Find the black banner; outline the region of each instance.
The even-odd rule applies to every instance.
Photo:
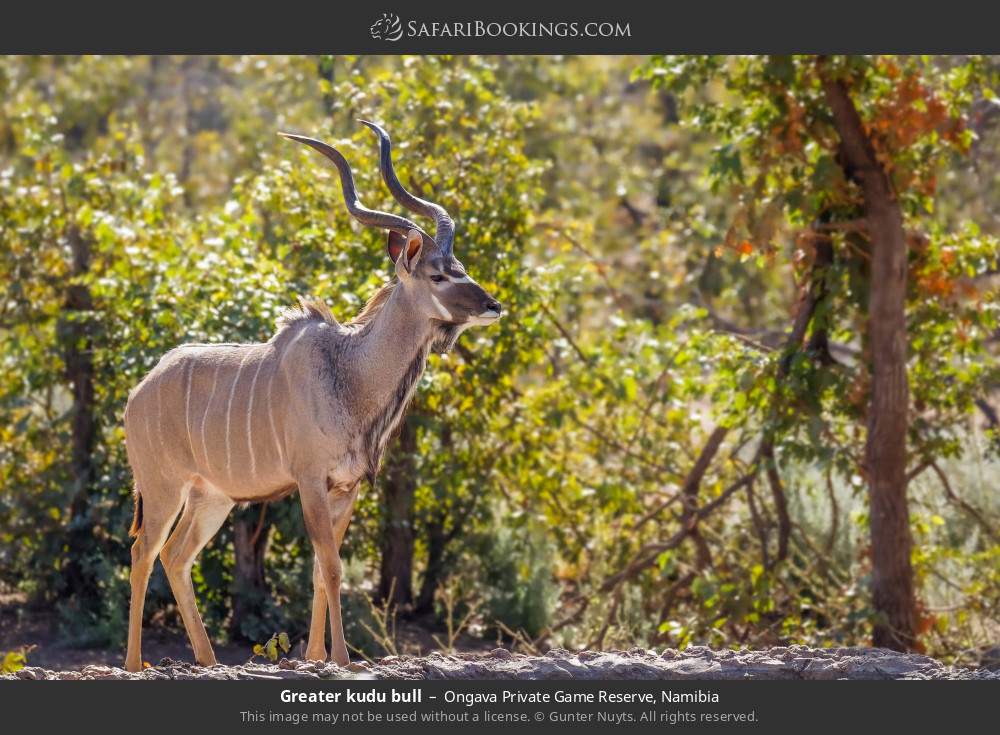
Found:
[[[789,0],[665,3],[631,0],[597,4],[569,3],[561,6],[521,0],[485,4],[446,0],[406,3],[395,0],[353,3],[285,0],[277,2],[139,4],[135,3],[69,3],[57,8],[50,3],[12,3],[0,23],[0,53],[334,53],[338,54],[517,53],[547,54],[696,53],[963,53],[996,51],[1000,46],[994,18],[997,6],[965,0],[924,8],[913,3],[842,0],[836,3],[812,4]]]
[[[914,733],[978,731],[995,719],[996,682],[871,682],[843,681],[820,682],[732,681],[719,682],[579,681],[351,681],[195,682],[0,682],[0,702],[5,732],[62,732],[86,726],[107,733],[227,733],[231,732],[264,733],[294,730],[317,732],[337,728],[366,733],[464,729],[474,732],[503,730],[510,733],[549,732],[576,730],[646,733],[739,731],[832,733],[885,731]]]

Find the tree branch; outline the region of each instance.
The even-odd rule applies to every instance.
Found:
[[[692,468],[679,491],[673,494],[646,514],[634,525],[633,530],[637,530],[664,510],[671,504],[679,499],[684,499],[686,505],[691,504],[696,497],[698,489],[703,478],[728,432],[728,428],[719,426],[715,429],[709,437]]]
[[[943,487],[948,498],[978,523],[991,539],[994,541],[1000,540],[1000,536],[994,526],[976,508],[960,497],[955,493],[947,476],[937,463],[932,461],[929,465],[939,479]]]

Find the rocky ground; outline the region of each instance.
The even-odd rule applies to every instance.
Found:
[[[372,663],[361,662],[342,667],[333,664],[284,659],[275,664],[217,665],[208,669],[163,658],[160,664],[135,675],[113,666],[90,665],[74,671],[53,671],[31,666],[0,679],[123,680],[166,680],[341,679],[352,678],[410,680],[433,679],[626,679],[699,680],[752,679],[821,680],[838,679],[925,680],[929,679],[1000,680],[1000,670],[950,668],[930,657],[869,648],[812,649],[800,645],[756,651],[715,651],[702,647],[665,651],[641,650],[575,653],[555,648],[543,656],[527,656],[500,649],[481,654],[432,654],[424,657],[390,656]]]

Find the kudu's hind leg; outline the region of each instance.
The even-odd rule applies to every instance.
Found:
[[[190,492],[180,521],[161,551],[160,556],[193,650],[196,662],[204,667],[217,664],[214,652],[197,605],[192,582],[191,572],[194,561],[206,544],[214,537],[234,506],[233,501],[223,494],[195,487]]]
[[[170,526],[180,511],[184,498],[184,490],[179,486],[171,487],[161,481],[160,485],[146,482],[137,484],[142,504],[142,521],[131,550],[132,563],[130,575],[131,594],[126,669],[136,673],[142,669],[141,632],[144,603],[148,583],[156,558],[166,539]]]
[[[318,557],[314,555],[313,580],[313,600],[310,629],[306,655],[307,660],[326,660],[325,636],[327,625],[327,600]],[[355,485],[349,492],[328,493],[328,501],[330,516],[333,524],[334,540],[338,555],[347,529],[351,520],[359,486]],[[346,644],[343,640],[342,627],[340,633],[340,643],[346,651]],[[334,641],[335,648],[338,641]]]

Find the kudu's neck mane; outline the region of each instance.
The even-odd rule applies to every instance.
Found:
[[[371,329],[377,318],[393,295],[399,283],[394,277],[371,296],[356,317],[345,324],[347,328],[354,329],[357,336],[363,338],[366,332]],[[279,327],[286,328],[305,320],[325,321],[330,324],[339,324],[325,303],[310,299],[300,299],[298,308],[288,310],[279,320]],[[449,352],[454,346],[463,329],[462,325],[433,321],[431,325],[430,352],[442,354]]]
[[[325,303],[316,299],[300,297],[298,306],[286,310],[278,319],[279,332],[307,321],[319,321],[334,325],[339,323]],[[372,323],[379,314],[394,292],[398,284],[398,280],[394,278],[373,294],[355,318],[346,323],[347,327],[361,328]]]

